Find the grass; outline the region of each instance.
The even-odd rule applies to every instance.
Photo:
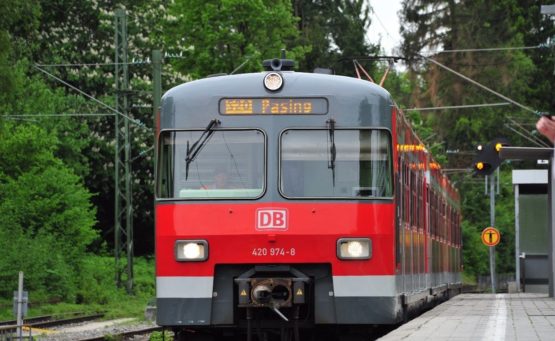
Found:
[[[155,286],[154,261],[149,258],[136,258],[134,265],[134,295],[128,295],[124,288],[117,288],[115,284],[115,276],[114,261],[112,257],[91,255],[85,260],[80,277],[76,282],[78,293],[76,297],[63,302],[58,302],[55,298],[49,297],[47,293],[29,292],[29,305],[27,317],[32,317],[46,315],[53,315],[61,317],[69,313],[80,312],[88,313],[105,312],[105,319],[125,317],[133,317],[140,320],[144,320],[144,311],[147,305],[155,296]],[[12,298],[0,298],[0,321],[16,319],[12,309]]]
[[[475,285],[477,284],[476,277],[474,274],[469,274],[465,272],[463,272],[462,275],[462,280],[463,284],[468,285]]]

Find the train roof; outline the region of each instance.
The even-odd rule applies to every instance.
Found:
[[[220,106],[222,99],[229,98],[289,99],[302,98],[323,98],[326,104],[325,114],[300,115],[286,115],[290,118],[284,121],[294,121],[298,124],[314,125],[318,120],[333,118],[339,127],[358,126],[367,126],[391,128],[391,111],[394,104],[388,91],[377,85],[368,81],[342,76],[288,71],[278,72],[283,78],[283,86],[277,92],[266,89],[264,85],[264,78],[269,72],[262,72],[212,77],[185,83],[175,87],[166,92],[162,99],[161,129],[181,129],[205,127],[209,121],[217,117],[221,120],[232,125],[243,123],[245,117],[229,120],[222,113]],[[268,119],[267,115],[255,115],[246,117],[254,126]]]
[[[284,79],[284,85],[280,90],[273,92],[263,88],[263,78],[269,71],[264,72],[216,76],[193,81],[176,86],[166,92],[163,98],[181,96],[194,96],[198,98],[209,96],[239,97],[244,96],[256,97],[273,96],[279,97],[314,96],[356,96],[370,92],[375,96],[391,102],[391,96],[387,90],[371,82],[350,77],[334,75],[288,71],[280,72]]]

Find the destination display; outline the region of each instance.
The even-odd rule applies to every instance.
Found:
[[[328,114],[328,101],[324,98],[226,98],[219,101],[219,114],[228,115],[299,115]]]

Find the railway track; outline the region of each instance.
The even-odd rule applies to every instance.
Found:
[[[48,321],[54,319],[54,315],[46,315],[42,316],[39,316],[31,318],[24,319],[24,324],[28,324],[32,323]],[[16,320],[8,320],[6,321],[0,321],[0,327],[5,326],[9,326],[18,324]]]
[[[103,341],[108,339],[113,340],[125,340],[129,338],[141,335],[145,335],[150,334],[157,331],[161,331],[164,329],[161,327],[151,327],[147,328],[139,329],[136,330],[123,332],[115,334],[103,335],[103,336],[88,338],[81,339],[78,341]]]
[[[99,313],[87,315],[83,315],[82,313],[75,313],[71,315],[79,315],[73,317],[61,319],[57,319],[52,315],[48,315],[25,319],[23,323],[24,330],[26,328],[25,334],[32,333],[32,329],[45,328],[89,321],[95,320],[103,317],[105,313]],[[17,320],[0,321],[0,339],[4,336],[17,333]]]
[[[66,323],[73,323],[82,322],[78,319],[85,319],[81,321],[86,321],[89,319],[95,319],[103,317],[104,313],[99,313],[90,315],[80,312],[65,314],[65,316],[75,316],[72,317],[61,319],[55,317],[55,315],[46,315],[23,319],[23,325],[28,326],[45,327],[52,323],[56,326],[56,323],[65,324],[64,321],[69,321]],[[6,321],[0,321],[0,327],[7,326],[15,326],[18,322],[15,320],[8,320]]]
[[[40,328],[45,328],[64,325],[70,324],[90,321],[99,319],[103,317],[105,313],[98,313],[96,314],[79,316],[70,318],[54,320],[39,322],[28,324],[26,326]]]

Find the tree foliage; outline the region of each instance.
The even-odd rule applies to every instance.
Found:
[[[547,38],[554,33],[552,23],[540,19],[539,1],[530,0],[476,1],[432,0],[404,0],[402,20],[403,52],[409,58],[408,71],[413,91],[408,105],[415,107],[451,106],[505,102],[501,98],[473,84],[420,56],[425,55],[454,70],[512,99],[537,110],[554,110],[551,87],[555,79],[551,73],[546,73],[546,66],[553,63],[553,59],[545,49],[517,49],[523,46],[536,46],[547,42]],[[432,151],[443,156],[445,168],[470,168],[473,151],[478,144],[486,143],[496,137],[507,137],[513,145],[529,146],[533,138],[530,133],[537,117],[530,112],[515,106],[504,106],[467,109],[421,112],[419,116],[425,127],[432,127],[435,133],[430,140],[432,144],[443,146]],[[477,263],[484,250],[478,238],[482,229],[489,225],[489,200],[484,196],[483,183],[467,174],[453,176],[459,185],[463,202],[463,233],[466,270],[473,274],[483,274],[488,270]],[[503,236],[503,243],[497,247],[498,271],[505,272],[514,270],[514,214],[513,197],[510,179],[510,166],[504,166],[501,175],[502,190],[497,199],[496,224]],[[497,48],[514,48],[513,50],[479,51],[474,49]],[[445,54],[440,50],[456,50]]]
[[[91,194],[85,189],[79,176],[54,155],[58,142],[55,135],[38,126],[31,124],[25,125],[8,122],[0,126],[0,136],[4,136],[0,148],[0,245],[4,255],[0,259],[0,291],[5,292],[11,288],[9,284],[16,278],[18,270],[26,273],[26,284],[29,289],[49,292],[53,296],[68,298],[75,294],[79,268],[85,254],[86,248],[96,237],[96,233],[92,228],[94,224],[94,210],[90,202]]]
[[[295,15],[299,18],[298,25],[304,44],[310,45],[311,49],[301,63],[301,69],[311,71],[319,66],[333,69],[337,75],[354,75],[353,59],[362,59],[378,52],[378,47],[370,44],[365,38],[366,32],[371,23],[369,15],[371,9],[366,1],[358,0],[314,0],[308,1],[292,0]],[[375,63],[365,63],[368,72],[372,74],[377,71]]]
[[[216,73],[230,73],[242,65],[241,72],[261,70],[261,60],[279,57],[281,49],[287,49],[289,59],[301,59],[308,48],[299,44],[296,20],[291,11],[291,3],[287,0],[270,1],[266,0],[228,0],[222,1],[182,0],[176,2],[169,8],[170,16],[165,26],[166,45],[182,53],[182,59],[175,62],[178,70],[194,79]]]

